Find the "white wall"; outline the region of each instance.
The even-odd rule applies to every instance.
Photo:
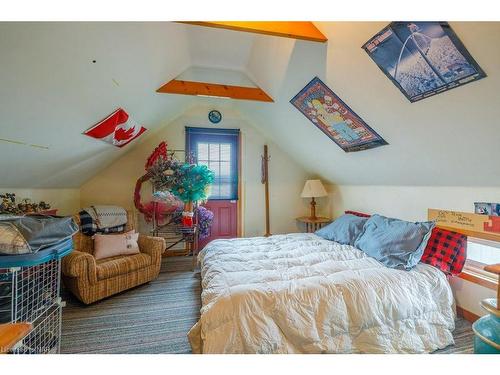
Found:
[[[335,217],[340,215],[346,210],[354,210],[371,214],[376,213],[391,217],[414,221],[422,221],[427,219],[427,208],[434,208],[468,212],[474,212],[474,201],[500,202],[500,188],[486,187],[457,187],[401,186],[346,186],[328,185],[329,197],[320,202],[321,213]],[[495,291],[456,277],[450,280],[457,301],[457,305],[477,315],[485,315],[484,311],[480,308],[479,303],[482,299],[495,296]]]
[[[283,233],[297,231],[294,218],[302,214],[307,203],[299,197],[304,182],[307,178],[307,174],[302,167],[293,163],[275,143],[269,141],[235,110],[229,104],[225,105],[217,104],[223,115],[223,121],[215,126],[219,128],[240,128],[242,139],[242,177],[243,236],[257,236],[265,233],[264,198],[264,187],[261,183],[261,158],[264,144],[268,144],[271,158],[269,166],[270,174],[271,233]],[[103,171],[94,176],[81,187],[81,206],[96,204],[116,204],[129,208],[133,207],[133,191],[137,178],[143,174],[145,161],[155,147],[164,139],[171,149],[185,149],[185,126],[215,127],[208,122],[207,115],[212,106],[211,101],[200,100],[201,104],[189,110],[183,115],[166,125],[128,153]],[[144,198],[148,195],[144,191]]]
[[[50,204],[52,209],[58,209],[57,214],[60,215],[71,215],[78,212],[80,205],[80,189],[30,189],[8,188],[1,188],[0,193],[6,193],[8,192],[16,194],[16,201],[20,202],[23,198],[28,198],[37,203],[42,200]]]
[[[383,215],[396,217],[407,220],[427,220],[427,208],[433,208],[469,212],[474,212],[474,202],[480,201],[493,202],[500,201],[500,187],[492,187],[424,186],[375,186],[329,185],[330,199],[329,213],[338,216],[345,209],[364,211],[368,213],[379,213]]]

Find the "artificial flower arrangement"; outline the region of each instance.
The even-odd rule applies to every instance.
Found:
[[[214,216],[213,212],[203,206],[199,205],[194,210],[193,214],[197,216],[198,223],[199,237],[200,240],[204,239],[210,236],[211,232],[210,230],[212,225]],[[172,221],[178,224],[183,224],[183,208],[174,213]]]
[[[153,152],[148,159],[145,166],[147,173],[137,181],[134,197],[135,204],[139,211],[145,214],[146,219],[151,219],[152,213],[150,207],[140,204],[140,187],[144,181],[150,180],[157,192],[161,192],[170,193],[181,201],[184,205],[181,217],[182,226],[190,227],[193,225],[194,207],[194,203],[200,203],[208,199],[210,192],[210,186],[214,180],[214,172],[209,169],[204,165],[199,165],[188,162],[183,163],[175,158],[172,154],[168,155],[167,150],[166,143],[162,142]],[[200,226],[206,226],[208,232],[213,219],[213,214],[205,208],[200,209],[199,206],[197,212]],[[205,221],[202,225],[200,220]]]
[[[31,213],[36,213],[50,209],[50,204],[43,201],[37,203],[33,202],[28,198],[22,199],[20,203],[16,203],[16,197],[15,193],[5,193],[0,195],[0,214],[21,215]]]

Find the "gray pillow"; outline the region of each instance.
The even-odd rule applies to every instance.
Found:
[[[341,216],[330,224],[322,228],[314,233],[325,239],[337,242],[341,244],[353,245],[357,237],[362,231],[364,225],[367,220],[367,218],[360,217],[350,214],[346,214]]]
[[[414,223],[397,219],[389,218],[379,215],[374,215],[365,222],[362,232],[353,245],[363,251],[368,255],[376,259],[388,267],[410,270],[420,261],[432,230],[435,224],[434,222],[418,222]]]

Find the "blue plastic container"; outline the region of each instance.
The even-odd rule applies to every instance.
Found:
[[[474,341],[474,352],[478,354],[500,354],[500,311],[494,308],[498,303],[496,299],[491,298],[482,301],[481,306],[490,313],[488,315],[484,316],[475,322],[472,327],[475,334]]]
[[[72,238],[69,238],[35,253],[15,255],[0,255],[0,268],[25,267],[34,266],[53,260],[58,260],[70,253],[73,249],[73,242]]]

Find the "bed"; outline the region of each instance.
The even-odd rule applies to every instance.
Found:
[[[439,270],[427,264],[419,264],[411,271],[389,269],[356,248],[323,239],[317,235],[304,233],[212,241],[199,254],[202,283],[202,305],[200,318],[188,335],[194,353],[421,353],[430,352],[453,344],[455,309],[453,295],[445,275]]]

